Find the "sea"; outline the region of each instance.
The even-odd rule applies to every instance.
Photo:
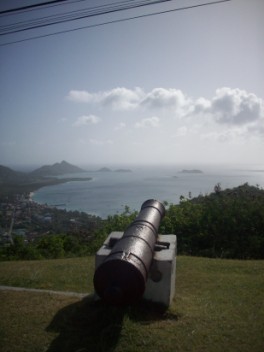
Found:
[[[148,199],[154,199],[174,204],[178,204],[181,196],[188,198],[209,194],[214,191],[214,186],[219,183],[222,189],[232,188],[247,183],[253,186],[258,186],[264,189],[264,165],[212,166],[206,166],[198,167],[174,165],[166,166],[128,166],[120,168],[116,167],[108,167],[109,171],[102,171],[101,168],[97,169],[87,168],[87,172],[64,175],[64,178],[74,177],[85,178],[89,177],[92,180],[78,181],[71,181],[56,185],[44,187],[34,192],[31,197],[35,202],[62,209],[82,211],[92,215],[98,216],[104,219],[110,215],[121,214],[128,206],[131,211],[139,210],[143,202]],[[189,172],[182,172],[185,170]]]

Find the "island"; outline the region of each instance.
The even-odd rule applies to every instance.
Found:
[[[36,190],[45,186],[49,186],[68,182],[73,181],[89,181],[93,178],[89,177],[68,177],[58,178],[57,176],[84,172],[86,171],[68,163],[65,160],[60,163],[56,163],[53,165],[49,165],[43,166],[33,171],[28,173],[16,171],[6,166],[0,165],[0,191],[2,195],[7,194],[17,194],[28,193],[36,191]]]
[[[71,164],[64,160],[62,162],[53,164],[54,165],[45,165],[31,172],[30,175],[35,176],[57,176],[69,174],[73,174],[85,172],[87,171],[79,167]]]
[[[118,169],[116,170],[115,171],[115,172],[126,173],[130,173],[133,171],[129,169]]]
[[[198,169],[184,169],[180,171],[179,172],[179,173],[190,174],[201,174],[204,172]]]

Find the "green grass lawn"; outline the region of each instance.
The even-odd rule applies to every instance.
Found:
[[[26,292],[0,291],[0,307],[1,311],[0,328],[0,351],[5,352],[61,351],[66,352],[106,351],[133,352],[183,351],[208,352],[220,351],[255,352],[264,350],[264,261],[245,261],[212,259],[178,256],[177,261],[176,295],[173,304],[166,310],[160,306],[143,301],[134,306],[123,308],[109,307],[100,302],[95,302],[90,294],[93,290],[92,281],[94,266],[94,257],[24,262],[0,262],[0,284],[33,288],[81,292],[89,294],[83,300],[73,297],[46,293]]]
[[[46,289],[62,291],[72,291],[84,293],[93,293],[94,257],[87,257],[85,258],[57,259],[36,261],[22,261],[0,262],[0,285],[23,287],[42,289]]]

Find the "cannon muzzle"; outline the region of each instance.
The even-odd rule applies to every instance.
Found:
[[[155,200],[147,200],[142,205],[140,212],[135,220],[128,226],[123,235],[116,243],[113,247],[110,253],[96,270],[94,276],[94,287],[97,294],[105,301],[114,305],[125,305],[133,303],[140,299],[144,293],[150,267],[153,259],[155,244],[157,240],[159,226],[161,221],[165,214],[165,209],[162,203]]]

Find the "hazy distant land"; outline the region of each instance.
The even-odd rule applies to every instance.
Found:
[[[86,171],[65,161],[60,162],[62,163],[56,163],[52,165],[46,165],[39,168],[31,172],[21,172],[15,171],[7,167],[0,165],[0,188],[1,194],[6,194],[27,193],[32,192],[42,187],[47,186],[59,184],[72,181],[87,181],[93,179],[90,177],[81,177],[57,178],[57,176],[68,174],[81,173]]]
[[[180,171],[179,172],[179,173],[194,174],[201,174],[204,172],[198,169],[184,169]]]
[[[70,174],[81,173],[87,172],[87,171],[69,163],[63,160],[62,162],[51,165],[45,165],[30,172],[26,172],[16,171],[6,166],[0,165],[0,188],[1,194],[5,194],[28,193],[38,190],[38,189],[46,186],[55,185],[72,181],[88,181],[93,179],[90,177],[68,177],[60,178],[56,177]],[[99,172],[108,172],[129,173],[133,170],[119,168],[121,169],[112,170],[106,167],[104,167],[96,171]]]

